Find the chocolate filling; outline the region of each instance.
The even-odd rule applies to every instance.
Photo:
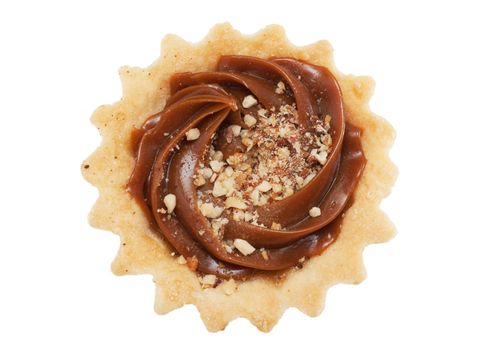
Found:
[[[336,238],[340,231],[343,215],[347,209],[366,162],[361,145],[361,130],[345,121],[340,87],[328,69],[290,58],[273,58],[268,60],[245,56],[222,56],[213,72],[175,74],[170,81],[171,95],[163,111],[150,117],[132,136],[136,163],[128,184],[128,191],[141,207],[154,229],[166,238],[179,255],[184,256],[193,269],[205,274],[214,274],[221,278],[244,279],[260,271],[281,271],[296,265],[304,259],[321,254]],[[303,130],[313,130],[313,120],[327,121],[331,142],[327,159],[312,180],[291,195],[255,208],[258,215],[260,226],[230,217],[220,231],[214,232],[209,220],[199,210],[199,191],[193,181],[215,138],[219,138],[229,125],[238,125],[245,128],[244,115],[257,109],[277,110],[286,105],[293,105],[297,112],[297,122]],[[234,239],[243,239],[257,249],[245,256],[237,250],[229,252],[223,242]],[[218,146],[225,158],[236,152],[244,151],[240,144],[219,142]],[[171,213],[165,211],[164,196],[174,193],[176,200],[175,210]],[[256,97],[259,105],[246,108],[242,106],[243,98],[250,94]],[[195,140],[186,141],[186,133],[196,127],[201,133]],[[321,215],[312,218],[308,211],[313,207],[320,207]],[[279,223],[281,229],[270,229],[271,223]],[[282,91],[276,90],[279,85],[286,87]]]

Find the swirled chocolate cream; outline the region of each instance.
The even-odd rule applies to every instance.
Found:
[[[263,59],[245,56],[221,56],[215,71],[178,73],[170,79],[171,95],[163,111],[150,117],[134,135],[135,167],[128,184],[129,192],[140,205],[155,230],[168,241],[183,262],[201,275],[206,283],[213,284],[219,279],[244,279],[260,273],[282,273],[290,268],[302,265],[306,259],[322,253],[340,234],[343,215],[353,200],[353,194],[366,162],[361,145],[361,130],[345,121],[341,90],[329,69],[290,58]]]

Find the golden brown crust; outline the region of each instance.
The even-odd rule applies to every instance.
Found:
[[[379,208],[380,201],[388,195],[398,173],[388,156],[395,134],[391,126],[383,119],[373,114],[368,107],[374,84],[371,78],[341,74],[333,65],[331,45],[325,41],[302,47],[293,46],[286,37],[282,26],[271,25],[252,36],[243,36],[226,23],[214,26],[202,43],[192,44],[170,34],[162,41],[161,57],[145,69],[125,67],[120,70],[124,97],[115,104],[102,106],[93,113],[92,120],[102,135],[102,145],[82,164],[82,173],[87,180],[99,189],[99,197],[89,216],[90,225],[119,234],[122,243],[111,268],[116,275],[135,274],[152,274],[156,285],[155,309],[160,315],[187,304],[195,304],[207,328],[211,331],[223,330],[231,320],[244,316],[262,331],[270,331],[288,307],[295,307],[310,316],[317,316],[322,310],[327,289],[335,283],[360,283],[365,277],[362,256],[363,248],[369,244],[387,241],[396,233],[393,225]],[[131,128],[140,126],[147,117],[160,111],[169,95],[168,80],[174,72],[213,70],[220,54],[240,54],[266,58],[272,56],[289,56],[331,68],[342,88],[347,120],[364,130],[362,141],[368,163],[355,195],[356,200],[347,213],[339,239],[321,255],[310,259],[301,270],[292,270],[280,285],[266,279],[258,279],[242,282],[226,281],[214,288],[202,289],[196,274],[172,257],[170,248],[151,231],[147,221],[137,205],[125,191],[125,186],[133,168],[134,159],[129,147]]]

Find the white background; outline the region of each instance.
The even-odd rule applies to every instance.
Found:
[[[198,346],[213,348],[385,349],[458,348],[500,349],[500,226],[499,222],[500,78],[500,12],[493,1],[448,2],[300,1],[183,1],[98,2],[2,1],[0,7],[0,187],[0,349],[80,349],[109,348],[162,349]],[[208,334],[192,305],[159,317],[153,310],[154,288],[150,276],[115,277],[109,267],[119,244],[118,236],[88,227],[85,217],[98,193],[80,177],[80,162],[98,146],[100,137],[88,119],[97,105],[114,102],[122,96],[117,71],[121,65],[146,66],[158,57],[161,37],[173,32],[191,41],[199,41],[213,24],[229,20],[237,29],[249,34],[272,22],[284,25],[291,40],[300,45],[327,38],[334,46],[336,63],[342,72],[373,76],[377,83],[372,109],[390,121],[399,134],[391,154],[401,172],[391,197],[382,203],[399,230],[398,236],[388,244],[367,247],[364,256],[369,278],[359,286],[339,285],[330,289],[323,314],[312,319],[295,310],[288,310],[270,334],[259,333],[246,319],[232,322],[223,333]]]

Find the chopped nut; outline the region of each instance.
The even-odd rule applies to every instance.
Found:
[[[311,151],[311,155],[322,165],[323,165],[326,163],[327,157],[328,155],[326,151],[322,151],[318,153],[318,149],[314,149]]]
[[[277,83],[277,88],[275,90],[276,93],[279,94],[283,94],[283,93],[285,89],[285,84],[281,81]]]
[[[195,186],[199,187],[205,184],[206,182],[204,177],[200,175],[198,175],[195,179],[193,183],[194,183]]]
[[[235,239],[234,242],[234,246],[245,256],[250,254],[254,252],[255,250],[255,248],[249,243],[245,240],[241,239]]]
[[[258,190],[256,189],[255,189],[251,192],[250,196],[250,200],[251,198],[253,204],[256,205],[259,203],[259,199],[260,195]]]
[[[234,249],[234,245],[232,241],[223,241],[223,243],[222,243],[227,253],[233,253]]]
[[[211,226],[212,228],[215,233],[219,233],[219,232],[223,225],[227,224],[228,220],[229,219],[224,218],[222,219],[218,218],[220,219],[215,219],[211,221]]]
[[[269,197],[270,196],[266,194],[262,194],[264,195],[261,195],[257,204],[257,205],[262,206],[268,203]]]
[[[299,142],[297,141],[296,143],[295,141],[292,145],[297,154],[301,154],[301,146]]]
[[[253,216],[251,213],[247,212],[245,212],[244,215],[244,221],[246,222],[250,222],[252,220]]]
[[[275,127],[277,122],[275,115],[274,114],[272,115],[268,118],[268,122],[271,126]]]
[[[269,171],[269,170],[266,165],[262,162],[258,164],[258,175],[263,178],[266,177]]]
[[[282,228],[281,224],[274,222],[273,222],[270,228],[274,230],[281,230]]]
[[[183,265],[187,263],[187,260],[183,257],[185,256],[180,255],[176,260],[178,264],[179,264]]]
[[[263,258],[263,259],[267,261],[269,258],[268,252],[264,249],[261,249],[261,254]]]
[[[209,162],[211,169],[216,172],[219,172],[221,170],[225,163],[217,160],[213,160]]]
[[[235,166],[241,163],[243,159],[243,153],[235,153],[227,158],[227,163],[233,166]]]
[[[206,179],[208,179],[213,175],[213,171],[209,168],[201,168],[200,171],[201,175]]]
[[[222,213],[224,209],[224,208],[214,206],[212,203],[203,203],[199,208],[203,216],[214,219],[219,217]]]
[[[226,177],[223,181],[223,185],[224,187],[227,191],[227,195],[231,195],[235,190],[235,179],[231,177],[227,178]]]
[[[233,208],[245,210],[246,208],[247,210],[247,206],[243,200],[237,197],[228,197],[225,201],[225,206],[228,208]]]
[[[192,128],[184,135],[186,135],[186,139],[189,141],[195,140],[199,138],[200,134],[200,132],[198,128]]]
[[[282,185],[277,183],[273,183],[272,186],[272,190],[273,192],[278,193],[282,191],[283,187]]]
[[[217,279],[215,275],[211,274],[207,274],[202,277],[201,282],[204,285],[209,285],[211,286],[215,284]]]
[[[244,212],[243,212],[239,210],[235,210],[233,213],[233,220],[238,221],[244,220]]]
[[[242,140],[242,144],[246,146],[247,147],[247,151],[248,151],[252,148],[254,144],[252,140],[251,139],[247,137],[243,137]]]
[[[246,171],[246,170],[250,169],[251,165],[250,167],[250,164],[246,163],[243,163],[238,165],[238,169],[242,171]]]
[[[245,108],[249,108],[257,104],[258,102],[253,95],[248,95],[243,99],[242,104],[242,106]]]
[[[303,182],[303,186],[307,185],[316,175],[316,173],[312,172],[314,173],[311,173],[305,178]]]
[[[296,175],[295,178],[296,182],[299,187],[302,187],[304,183],[304,179],[300,176]]]
[[[241,126],[239,125],[232,125],[228,128],[230,128],[234,136],[237,137],[240,135],[241,130]]]
[[[327,131],[330,127],[330,123],[332,118],[330,115],[326,115],[324,119],[324,122],[327,126]]]
[[[262,117],[266,117],[267,113],[267,110],[263,108],[262,108],[258,110],[257,113],[258,115]]]
[[[267,181],[265,179],[262,183],[257,186],[257,189],[261,192],[266,192],[272,189],[272,185]]]
[[[160,208],[156,210],[158,211],[157,212],[161,214],[166,214],[167,212],[164,208]]]
[[[317,217],[321,215],[321,209],[318,207],[312,207],[309,211],[309,215],[312,217]]]
[[[164,198],[164,203],[167,209],[168,214],[172,213],[175,208],[176,204],[176,196],[173,194],[167,194]]]
[[[278,157],[282,159],[286,159],[290,157],[290,152],[288,148],[286,147],[280,147],[278,150]]]
[[[213,188],[213,193],[212,191],[213,196],[218,197],[226,195],[228,192],[228,190],[223,186],[221,180],[220,182],[219,180],[215,182]]]
[[[248,114],[244,116],[244,123],[249,127],[251,127],[255,125],[257,121],[256,118],[251,115]]]
[[[229,166],[224,169],[224,173],[225,175],[230,177],[231,176],[233,175],[234,171],[232,167]]]
[[[284,197],[285,198],[290,196],[293,195],[294,191],[291,187],[286,187],[283,195]]]
[[[222,152],[221,151],[217,151],[212,155],[212,159],[218,161],[222,161],[224,156]]]
[[[321,141],[324,145],[329,146],[332,144],[332,139],[330,135],[331,134],[327,134],[320,137]]]

